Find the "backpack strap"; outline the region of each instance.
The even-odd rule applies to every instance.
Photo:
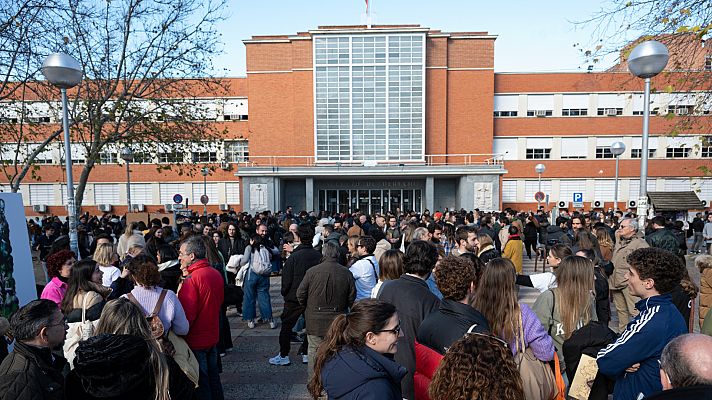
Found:
[[[378,274],[375,268],[375,266],[373,262],[367,256],[366,260],[371,264],[374,273],[374,277],[378,282]]]
[[[162,306],[162,304],[166,295],[167,290],[163,289],[160,294],[157,302],[151,315],[154,316],[158,315],[159,312]]]
[[[552,295],[552,299],[551,318],[551,322],[548,327],[548,333],[551,337],[551,330],[553,326],[553,317],[555,308],[556,300],[555,290],[553,289],[551,289]]]
[[[129,301],[131,301],[134,305],[138,306],[141,311],[144,312],[144,316],[145,315],[145,311],[144,311],[143,307],[132,294],[132,293],[128,292],[126,295]]]

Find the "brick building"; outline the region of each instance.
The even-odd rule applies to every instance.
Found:
[[[613,207],[615,162],[608,146],[621,140],[627,147],[620,159],[619,205],[637,198],[640,165],[643,83],[619,67],[603,73],[494,73],[495,36],[482,31],[449,33],[413,25],[393,26],[330,26],[291,35],[256,36],[244,41],[247,55],[247,77],[231,79],[229,95],[219,99],[205,97],[219,103],[213,123],[225,125],[226,139],[194,150],[193,161],[216,167],[207,180],[211,212],[230,207],[240,210],[284,209],[289,204],[296,209],[342,211],[361,209],[372,213],[390,210],[462,208],[471,209],[534,208],[539,183],[533,165],[545,163],[541,186],[551,204],[571,205],[573,193],[582,193],[585,207]],[[696,190],[701,200],[712,201],[712,182],[699,168],[710,165],[712,144],[700,138],[712,133],[710,56],[697,56],[699,84],[683,92],[661,90],[668,86],[679,87],[680,72],[663,73],[652,82],[660,91],[653,94],[648,189],[660,191]],[[132,201],[148,210],[161,210],[176,192],[196,203],[203,190],[202,178],[155,171],[162,158],[158,155],[132,168]],[[86,209],[110,203],[118,213],[125,210],[126,191],[121,160],[94,169],[84,204]],[[62,215],[62,173],[58,155],[41,165],[42,182],[24,181],[22,191],[30,214],[32,205],[48,205],[50,211]],[[666,136],[683,117],[693,127],[676,137]]]

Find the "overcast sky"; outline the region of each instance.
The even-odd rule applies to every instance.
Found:
[[[510,0],[505,1],[455,0],[371,0],[374,24],[415,24],[447,32],[470,31],[486,31],[498,37],[495,43],[495,71],[501,72],[583,71],[588,67],[578,48],[590,48],[594,26],[579,26],[573,22],[585,20],[601,8],[602,2],[597,0],[585,2],[557,0],[539,1]],[[316,28],[321,25],[350,25],[365,23],[365,0],[231,0],[227,13],[229,18],[218,26],[225,43],[224,53],[214,60],[218,75],[231,76],[245,76],[245,48],[242,41],[254,35],[279,34],[291,34]],[[615,57],[607,57],[593,67],[597,71],[603,70],[615,64]]]

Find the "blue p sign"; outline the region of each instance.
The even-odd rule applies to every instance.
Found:
[[[573,202],[583,202],[583,193],[579,192],[575,193],[573,193]]]

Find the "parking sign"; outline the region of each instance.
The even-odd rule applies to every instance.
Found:
[[[573,202],[583,202],[583,193],[581,192],[577,192],[573,193]]]

